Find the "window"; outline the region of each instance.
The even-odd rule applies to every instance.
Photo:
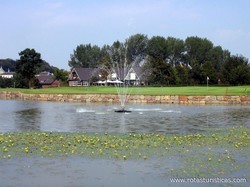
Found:
[[[135,73],[130,73],[130,80],[135,80],[136,78],[136,77]]]

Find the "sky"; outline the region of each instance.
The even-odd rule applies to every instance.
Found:
[[[137,34],[142,34],[147,35],[149,39],[153,36],[173,37],[185,40],[187,37],[196,36],[210,40],[216,46],[220,45],[224,49],[228,50],[234,55],[242,55],[250,60],[250,0],[37,0],[0,0],[1,15],[0,18],[0,59],[10,58],[15,60],[20,58],[18,53],[27,48],[32,48],[41,54],[41,58],[51,65],[62,69],[69,70],[68,62],[71,55],[78,45],[83,44],[88,44],[97,45],[101,47],[106,44],[111,45],[116,41],[124,42],[131,36]]]

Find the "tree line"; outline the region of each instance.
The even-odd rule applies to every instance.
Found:
[[[195,36],[188,37],[184,40],[172,37],[165,38],[161,36],[154,36],[150,38],[142,34],[135,34],[126,39],[125,42],[116,41],[111,45],[104,45],[100,47],[96,45],[86,44],[78,45],[71,55],[68,64],[71,68],[81,67],[86,68],[101,68],[103,77],[107,76],[107,69],[111,69],[114,64],[118,65],[125,64],[135,64],[143,70],[144,74],[144,80],[147,85],[158,85],[162,86],[169,85],[199,85],[206,84],[208,79],[210,84],[233,85],[241,85],[250,84],[250,66],[247,58],[241,55],[232,55],[229,50],[225,50],[220,46],[215,46],[211,41],[206,38],[202,38]],[[41,54],[32,49],[27,48],[19,53],[20,59],[16,60],[8,59],[0,60],[0,65],[5,70],[15,71],[14,79],[8,79],[0,78],[0,87],[12,87],[29,88],[37,85],[37,80],[35,75],[43,71],[48,71],[54,74],[60,81],[66,82],[68,78],[68,72],[52,66],[41,58]]]
[[[42,55],[33,49],[27,48],[19,53],[20,59],[16,60],[8,59],[1,59],[0,62],[0,66],[6,71],[16,72],[15,73],[13,78],[4,78],[0,77],[0,88],[12,87],[23,88],[39,87],[39,84],[38,80],[35,75],[36,75],[44,71],[46,71],[54,74],[55,77],[63,82],[66,82],[68,78],[68,72],[59,68],[52,66],[40,57]]]
[[[250,84],[250,66],[248,62],[248,59],[241,55],[232,55],[230,51],[224,49],[220,46],[215,46],[211,41],[206,38],[202,38],[195,36],[188,37],[184,40],[172,37],[154,36],[150,38],[142,34],[135,34],[126,39],[125,42],[116,41],[111,45],[104,45],[100,47],[96,45],[86,44],[78,45],[71,55],[68,63],[71,68],[77,67],[90,68],[96,68],[106,66],[110,66],[109,63],[120,63],[125,60],[128,63],[135,63],[148,72],[145,81],[150,85],[199,85],[206,84],[208,79],[210,84],[233,85],[239,85]]]

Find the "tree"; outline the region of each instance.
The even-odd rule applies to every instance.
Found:
[[[204,76],[202,72],[201,66],[196,62],[195,61],[191,63],[193,64],[193,65],[190,71],[190,75],[192,79],[192,83],[195,84],[203,84],[205,83]]]
[[[41,57],[40,53],[38,53],[33,49],[31,49],[27,48],[19,53],[20,58],[21,59],[17,60],[16,67],[16,73],[15,77],[16,87],[30,88],[33,80],[35,83],[35,76],[38,72],[37,71],[43,61],[41,58]]]
[[[184,85],[188,85],[189,83],[189,78],[190,72],[189,74],[190,69],[184,65],[179,64],[181,65],[176,65],[175,68],[176,73],[177,71],[178,81],[179,79],[179,84]]]
[[[124,67],[125,63],[126,49],[125,45],[123,45],[125,44],[119,41],[115,41],[117,42],[114,42],[110,49],[109,54],[111,57],[111,61],[112,67]]]
[[[167,42],[168,56],[167,58],[169,63],[174,66],[179,64],[183,62],[183,56],[185,51],[184,42],[183,40],[174,38],[172,37],[168,37],[166,41]]]
[[[157,36],[152,37],[148,42],[147,49],[147,51],[148,55],[156,59],[165,61],[167,59],[168,55],[168,45],[166,39],[163,37]]]
[[[250,68],[248,62],[248,61],[245,57],[236,55],[232,55],[227,59],[223,65],[223,73],[224,79],[223,79],[226,83],[236,85],[249,84],[250,82]]]
[[[151,71],[150,77],[149,78],[149,82],[150,84],[159,85],[172,85],[176,84],[176,75],[174,70],[172,66],[168,63],[167,63],[161,59],[153,58],[155,57],[150,57]]]
[[[201,69],[203,77],[203,79],[204,83],[207,79],[207,77],[209,77],[209,81],[211,84],[215,84],[218,83],[218,79],[217,75],[216,70],[213,65],[212,62],[208,61],[206,61],[201,67]]]
[[[67,79],[68,81],[69,74],[66,70],[60,69],[52,66],[53,70],[53,73],[56,78],[57,79],[65,83],[66,83]]]
[[[127,48],[127,52],[126,56],[128,61],[131,63],[132,62],[140,63],[143,59],[145,59],[147,52],[146,54],[146,49],[148,40],[147,36],[142,34],[137,34],[132,36],[131,36],[126,40],[125,44]]]
[[[222,67],[223,61],[223,48],[222,50],[221,46],[216,46],[214,47],[208,51],[207,61],[210,61],[211,62],[213,67],[215,68],[216,72],[220,72]]]
[[[2,78],[0,75],[0,88],[5,88],[14,87],[14,83],[13,78]]]
[[[43,72],[45,72],[43,71],[54,73],[54,68],[52,66],[51,67],[49,63],[43,60],[40,66],[38,67],[37,72],[40,72],[38,73]]]
[[[91,46],[91,44],[82,45],[82,44],[78,46],[77,47],[75,51],[74,49],[74,53],[70,55],[69,66],[72,67],[92,68],[96,67],[98,63],[98,61],[102,58],[101,54],[101,50],[97,45]]]
[[[207,61],[208,61],[209,52],[213,47],[213,43],[207,39],[206,38],[192,37],[188,37],[185,41],[185,46],[186,50],[185,57],[185,63],[191,65],[191,69],[192,68],[190,72],[192,77],[195,84],[202,84],[206,82],[205,80],[204,82],[204,76],[202,73],[201,66]]]
[[[208,56],[209,52],[213,47],[213,43],[207,39],[206,38],[192,37],[188,37],[185,41],[186,52],[187,62],[192,66],[194,65],[193,62],[198,63],[198,65],[200,65],[204,63],[208,60]]]

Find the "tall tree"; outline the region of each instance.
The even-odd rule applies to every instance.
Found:
[[[205,82],[204,77],[201,66],[194,60],[191,63],[193,64],[192,68],[190,70],[190,77],[192,78],[191,82],[194,84],[204,84]]]
[[[201,69],[203,77],[203,82],[206,82],[207,78],[209,78],[209,82],[212,84],[214,84],[218,83],[218,77],[216,71],[216,70],[213,65],[211,61],[206,61],[201,67]]]
[[[216,46],[214,47],[208,51],[208,57],[207,61],[210,61],[217,72],[219,72],[221,70],[223,62],[223,50],[221,46]]]
[[[250,67],[248,63],[248,61],[245,57],[236,55],[232,55],[227,59],[223,65],[223,79],[225,82],[226,83],[236,85],[249,84],[250,82]]]
[[[16,87],[21,87],[30,88],[33,81],[35,81],[35,76],[38,72],[37,71],[43,61],[41,58],[41,54],[32,49],[27,48],[19,53],[20,58],[21,59],[17,60],[16,67],[16,73],[15,77]]]
[[[151,70],[151,74],[149,82],[154,84],[161,85],[173,85],[177,83],[177,71],[174,70],[172,65],[168,62],[169,53],[170,55],[167,41],[164,37],[156,36],[151,38],[148,42],[147,48],[148,56],[149,54],[148,63],[150,64]]]
[[[175,70],[177,73],[178,78],[180,86],[181,85],[188,85],[189,83],[189,78],[190,72],[189,74],[190,70],[190,69],[184,65],[180,64],[181,65],[176,65],[175,68]]]
[[[53,68],[52,66],[54,75],[56,78],[57,79],[65,83],[66,83],[67,79],[68,79],[69,75],[68,71],[54,67]]]
[[[148,40],[147,36],[142,34],[131,35],[126,41],[125,44],[127,48],[127,60],[130,62],[140,63],[141,61],[145,59],[147,52],[146,54],[146,49]]]
[[[209,52],[213,47],[213,43],[207,39],[206,38],[192,37],[187,37],[185,41],[186,53],[187,59],[191,66],[195,64],[192,64],[192,62],[198,63],[200,65],[204,63],[208,60],[208,56]]]
[[[168,46],[167,42],[165,38],[160,36],[154,36],[148,41],[147,50],[148,55],[156,59],[163,60],[164,62],[167,58],[169,53],[168,52]]]
[[[179,64],[183,63],[183,56],[185,51],[184,42],[183,40],[174,38],[175,37],[168,37],[166,41],[167,41],[168,55],[168,57],[167,58],[169,63],[174,66]]]
[[[40,72],[38,73],[43,72],[45,72],[43,71],[54,73],[54,70],[52,66],[50,66],[50,64],[44,60],[43,61],[39,67],[38,66],[37,72]]]
[[[203,64],[208,60],[209,52],[213,47],[213,43],[207,39],[205,38],[200,38],[196,36],[197,37],[190,37],[186,38],[185,43],[186,52],[185,54],[186,64],[192,65],[191,66],[192,68],[190,72],[195,84],[197,83],[201,84],[205,82],[203,73],[201,69],[202,64]]]
[[[126,49],[124,43],[120,42],[121,41],[118,41],[114,42],[110,49],[109,53],[111,57],[111,60],[112,66],[116,66],[123,67],[125,64]]]
[[[174,70],[172,66],[168,63],[167,63],[161,59],[159,59],[152,57],[148,57],[150,58],[151,68],[151,73],[149,78],[149,82],[150,84],[159,85],[172,85],[176,84],[176,78]]]
[[[98,62],[101,58],[101,50],[97,45],[93,45],[93,46],[90,44],[82,45],[77,46],[76,49],[73,54],[70,55],[69,66],[72,67],[76,67],[91,68],[96,67]]]

